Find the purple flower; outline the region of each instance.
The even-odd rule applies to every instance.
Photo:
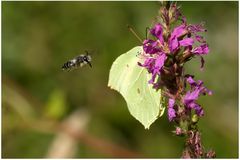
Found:
[[[155,36],[157,39],[158,37],[158,39],[163,45],[163,29],[161,25],[162,24],[156,24],[155,27],[150,30],[151,34]]]
[[[187,32],[186,26],[183,24],[179,26],[175,28],[174,28],[171,34],[169,41],[169,47],[171,52],[172,52],[176,51],[179,47],[179,43],[178,38],[181,36],[185,35]]]
[[[173,31],[172,31],[170,39],[172,39],[174,37],[178,38],[179,37],[184,35],[185,33],[186,35],[187,29],[185,24],[183,24],[173,29]]]
[[[148,70],[148,72],[152,74],[152,78],[149,81],[149,83],[155,85],[153,86],[158,86],[156,82],[155,84],[155,80],[157,76],[160,76],[162,67],[164,66],[164,63],[167,58],[165,51],[163,45],[164,47],[163,29],[161,24],[156,24],[150,31],[150,32],[153,36],[157,38],[157,40],[153,40],[149,39],[144,40],[143,44],[143,48],[145,55],[145,59],[144,64],[137,63],[141,66],[144,67]]]
[[[187,24],[185,16],[182,16],[177,7],[173,5],[169,11],[163,9],[162,11],[165,16],[165,21],[163,21],[163,24],[158,23],[149,30],[153,38],[144,40],[143,43],[144,64],[137,63],[141,66],[145,67],[152,76],[148,83],[153,84],[153,87],[157,89],[165,84],[160,78],[157,82],[155,80],[161,75],[162,69],[167,61],[166,67],[170,70],[174,70],[171,65],[173,65],[175,61],[183,63],[187,62],[193,55],[200,56],[201,60],[201,71],[204,65],[204,60],[202,55],[208,54],[209,50],[207,43],[201,35],[197,33],[206,31],[202,24],[192,25]],[[166,27],[166,23],[170,22],[171,20],[175,21],[180,20],[181,24],[171,29],[171,28]],[[178,19],[170,19],[168,12],[171,12],[172,16],[178,17]],[[183,52],[182,56],[180,52]]]
[[[192,91],[188,91],[184,97],[184,104],[186,104],[189,108],[193,108],[193,106],[191,104],[197,100],[199,96],[200,91],[197,89],[195,89],[195,90],[191,92]]]
[[[204,112],[202,108],[199,104],[196,103],[196,101],[199,95],[199,92],[190,92],[188,91],[184,98],[184,103],[188,109],[194,109],[195,111],[198,116],[203,116],[204,114]]]
[[[163,52],[161,48],[159,47],[162,46],[164,42],[163,39],[163,30],[161,24],[157,24],[150,30],[151,34],[157,38],[157,40],[153,40],[149,39],[144,40],[143,45],[143,49],[146,54],[157,54],[157,52]]]
[[[189,25],[188,24],[187,29],[194,37],[196,41],[196,42],[200,43],[200,45],[195,47],[192,50],[191,48],[191,53],[194,55],[201,56],[201,55],[205,55],[209,53],[209,48],[205,40],[202,36],[197,34],[199,32],[206,32],[206,28],[205,30],[204,25],[203,23],[194,25]],[[204,64],[204,60],[202,56],[201,58],[201,65],[200,69],[203,70]]]
[[[195,41],[191,38],[186,38],[180,41],[179,42],[181,46],[192,46],[194,42]]]
[[[166,60],[166,56],[163,52],[161,55],[157,55],[159,56],[155,59],[155,63],[152,73],[153,75],[151,81],[150,79],[149,83],[154,84],[155,79],[157,75],[160,75],[160,72],[164,64],[165,58]]]
[[[158,55],[158,57],[156,59],[155,64],[155,68],[153,69],[160,71],[160,70],[163,66],[166,58],[167,57],[165,53],[160,54],[162,55]]]
[[[199,116],[203,116],[204,114],[203,108],[198,104],[195,103],[195,104],[194,108],[197,115]]]
[[[143,44],[143,48],[144,52],[150,54],[154,54],[160,51],[160,50],[157,46],[158,42],[157,44],[157,41],[152,41],[154,40],[146,39],[148,40],[144,40]]]
[[[202,24],[192,25],[188,25],[187,28],[188,31],[193,34],[197,42],[201,43],[201,45],[197,47],[194,48],[194,50],[193,48],[191,52],[196,55],[208,54],[209,52],[209,48],[207,44],[206,43],[206,42],[202,36],[197,34],[199,32],[206,32],[206,28],[205,30],[204,25],[202,22]]]
[[[175,100],[170,98],[168,102],[168,117],[169,121],[172,121],[176,116],[176,114],[174,108],[173,109],[175,102]]]
[[[191,86],[196,84],[196,83],[192,77],[193,76],[188,76],[186,79],[187,81]]]
[[[179,46],[178,41],[176,37],[172,37],[169,42],[169,47],[171,52],[175,52],[173,51],[177,50],[178,46]]]
[[[190,26],[189,24],[187,28],[190,32],[194,33],[199,32],[206,32],[207,31],[204,27],[204,23],[202,23],[193,25],[191,24]]]
[[[194,48],[191,52],[197,55],[208,54],[209,52],[209,48],[207,44],[203,44],[198,47]]]
[[[164,64],[165,58],[166,60],[166,55],[163,53],[159,54],[156,58],[150,57],[146,58],[144,64],[141,64],[139,63],[140,66],[144,67],[149,71],[147,72],[152,73],[152,77],[150,81],[149,82],[150,84],[154,84],[155,80],[155,77],[156,79],[157,75],[160,75],[161,70]]]
[[[197,35],[195,35],[195,39],[199,42],[202,43],[206,43],[205,38],[204,40],[203,36]]]
[[[153,72],[153,67],[154,69],[153,65],[154,67],[155,59],[153,58],[149,57],[145,59],[144,64],[138,63],[140,66],[144,67],[149,71],[147,72],[151,72],[149,73]]]
[[[204,95],[207,93],[210,95],[212,95],[212,92],[203,86],[203,82],[200,80],[197,82],[196,83],[190,75],[186,80],[190,84],[191,88],[191,91],[188,91],[186,94],[183,98],[183,102],[186,106],[186,107],[190,109],[194,109],[197,115],[199,116],[203,116],[204,113],[202,107],[198,104],[196,102],[198,98],[201,94]]]
[[[195,91],[199,91],[199,95],[200,94],[206,95],[207,92],[208,95],[212,95],[212,91],[209,90],[203,86],[203,81],[199,80],[197,81],[199,82],[195,82],[193,78],[191,77],[193,76],[188,76],[186,79],[189,84],[190,84],[191,88],[191,90]]]

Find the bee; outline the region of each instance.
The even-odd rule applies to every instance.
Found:
[[[62,70],[66,70],[69,71],[76,68],[81,67],[82,67],[87,64],[91,67],[92,67],[91,62],[90,64],[91,60],[91,56],[88,53],[89,52],[85,51],[86,52],[85,56],[84,54],[82,54],[70,60],[63,64],[62,69]]]

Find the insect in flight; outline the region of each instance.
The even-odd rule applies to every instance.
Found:
[[[69,71],[78,67],[82,67],[87,64],[91,67],[92,67],[91,62],[90,64],[91,60],[91,56],[87,53],[89,52],[85,51],[86,52],[85,56],[84,54],[82,54],[70,60],[63,64],[62,69],[62,70],[66,70]]]

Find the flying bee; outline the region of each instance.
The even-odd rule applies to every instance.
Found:
[[[92,67],[91,62],[90,64],[91,60],[91,56],[87,53],[89,52],[85,51],[86,52],[85,56],[84,54],[82,54],[76,57],[71,60],[70,60],[63,64],[62,69],[62,70],[66,70],[69,71],[73,69],[78,67],[82,67],[87,64],[91,67]]]

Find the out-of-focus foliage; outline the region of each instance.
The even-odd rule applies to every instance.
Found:
[[[117,157],[104,151],[101,147],[96,148],[102,139],[122,147],[140,153],[143,157],[158,158],[175,158],[180,157],[183,146],[182,138],[172,136],[173,125],[169,123],[166,114],[152,125],[150,130],[145,130],[129,113],[124,99],[117,93],[107,87],[109,70],[113,62],[119,55],[140,44],[128,30],[126,25],[131,24],[143,39],[145,35],[145,28],[151,24],[158,12],[159,2],[2,2],[2,158],[37,158],[46,157],[56,136],[53,126],[62,122],[78,110],[86,110],[90,117],[84,129],[85,135],[80,137],[74,157],[80,158],[93,157]],[[207,38],[210,48],[210,54],[205,57],[206,64],[204,72],[199,71],[199,59],[194,60],[187,64],[186,72],[195,74],[197,79],[201,79],[205,82],[205,86],[214,92],[213,96],[202,97],[200,102],[205,110],[205,115],[200,121],[199,127],[202,132],[203,143],[206,148],[213,148],[216,152],[218,158],[238,158],[238,15],[238,2],[178,2],[182,7],[183,14],[188,18],[188,22],[195,23],[205,20],[208,31]],[[79,54],[83,53],[85,50],[89,50],[93,58],[92,62],[93,68],[87,66],[71,72],[62,72],[61,67],[63,63]],[[91,137],[99,137],[97,140]]]

